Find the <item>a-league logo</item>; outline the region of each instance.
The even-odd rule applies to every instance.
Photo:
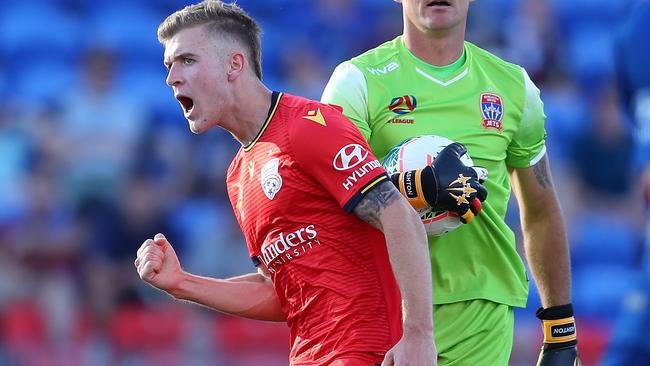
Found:
[[[389,105],[389,110],[398,115],[403,115],[414,111],[417,106],[417,101],[415,96],[411,95],[403,95],[405,96],[396,97],[392,99]]]

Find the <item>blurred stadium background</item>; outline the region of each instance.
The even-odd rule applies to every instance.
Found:
[[[193,305],[179,303],[141,283],[132,263],[141,242],[161,230],[172,240],[187,271],[209,276],[232,276],[253,270],[226,196],[224,173],[238,145],[228,134],[216,129],[199,136],[192,136],[165,80],[161,48],[156,39],[156,27],[168,14],[188,3],[180,0],[0,0],[0,353],[0,365],[287,365],[287,326],[225,317]],[[632,0],[482,0],[471,4],[468,39],[508,60],[523,65],[540,88],[548,117],[549,148],[555,180],[568,226],[572,255],[574,296],[581,354],[586,365],[599,364],[614,329],[616,317],[624,306],[634,306],[633,284],[640,273],[642,233],[640,194],[631,173],[634,163],[632,137],[616,100],[612,41],[617,29],[632,9]],[[265,83],[276,89],[317,99],[336,64],[401,33],[401,7],[391,0],[239,0],[240,5],[259,21],[263,28],[263,67]],[[528,307],[517,311],[516,336],[511,365],[532,365],[541,344],[541,328],[533,313],[540,303],[533,283]],[[513,227],[518,227],[518,212],[513,204],[507,218]]]

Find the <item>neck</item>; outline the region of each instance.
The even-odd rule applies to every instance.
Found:
[[[230,108],[228,122],[223,123],[223,127],[227,130],[244,146],[250,144],[262,127],[267,117],[272,95],[271,91],[260,81],[255,78],[250,88],[242,88],[240,92],[234,94],[234,101],[242,101],[233,103],[232,108]]]
[[[451,64],[460,58],[463,52],[465,31],[465,25],[460,26],[453,29],[426,32],[418,29],[411,23],[405,21],[403,37],[404,44],[416,57],[425,62],[435,66],[445,66]]]

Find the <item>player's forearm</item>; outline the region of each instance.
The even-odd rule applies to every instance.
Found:
[[[537,212],[522,212],[522,228],[524,236],[524,245],[527,260],[540,294],[542,306],[546,308],[553,306],[571,303],[571,275],[569,250],[561,211],[553,196],[549,203],[537,208]]]
[[[228,279],[218,279],[193,275],[186,272],[177,287],[168,291],[176,299],[190,301],[227,314],[258,320],[275,321],[286,321],[285,317],[271,281],[261,274],[248,274]]]
[[[432,282],[427,239],[425,231],[419,217],[415,211],[390,182],[384,181],[367,193],[354,209],[354,213],[361,219],[383,232],[386,240],[390,262],[401,293],[403,309],[404,332],[416,333],[433,338],[432,299]]]
[[[404,332],[419,332],[433,336],[432,301],[432,286],[430,260],[426,234],[418,216],[405,200],[398,200],[386,208],[382,215],[381,223],[386,240],[389,257],[402,297],[404,324]]]
[[[571,303],[571,280],[569,251],[564,222],[553,184],[548,159],[545,155],[536,165],[527,168],[510,170],[512,186],[519,202],[525,251],[528,263],[538,288],[543,308]]]

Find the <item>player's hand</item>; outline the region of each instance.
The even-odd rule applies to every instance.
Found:
[[[474,217],[482,211],[482,203],[487,197],[487,190],[482,184],[487,178],[487,169],[480,167],[467,167],[460,159],[467,151],[466,147],[459,143],[453,143],[443,148],[431,165],[436,188],[434,201],[431,205],[434,210],[449,211],[457,213],[464,224],[472,221]]]
[[[580,366],[581,362],[578,356],[576,327],[571,304],[545,308],[541,308],[537,310],[536,315],[542,321],[544,336],[544,343],[537,362],[536,366]]]
[[[441,150],[431,165],[423,168],[394,174],[389,177],[402,194],[415,209],[422,209],[431,208],[435,211],[450,211],[458,214],[460,219],[464,223],[470,223],[482,210],[482,203],[487,197],[487,190],[482,184],[487,178],[487,170],[482,167],[467,167],[459,158],[467,152],[465,146],[459,143],[452,143]]]
[[[437,350],[432,336],[416,336],[405,333],[398,343],[393,346],[386,354],[381,366],[407,366],[411,365],[424,366],[437,366]]]
[[[134,262],[136,268],[141,279],[155,287],[165,291],[169,291],[178,285],[182,276],[182,272],[178,258],[174,250],[168,240],[163,235],[159,233],[152,239],[145,240],[137,252],[137,257]]]

